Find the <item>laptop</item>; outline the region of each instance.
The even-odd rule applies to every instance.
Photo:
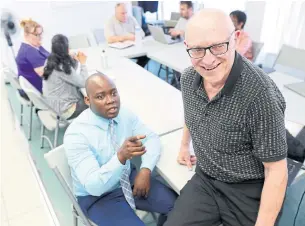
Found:
[[[148,25],[148,28],[155,41],[165,44],[172,44],[177,43],[182,41],[178,38],[176,39],[172,39],[170,35],[166,35],[161,27],[154,26],[150,25]]]
[[[288,186],[290,186],[294,180],[297,175],[299,171],[302,167],[303,164],[300,162],[298,162],[289,158],[287,158],[288,174]]]

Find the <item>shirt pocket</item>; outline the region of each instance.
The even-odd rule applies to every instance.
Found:
[[[214,126],[210,130],[212,143],[214,148],[226,152],[238,152],[241,148],[241,146],[245,144],[247,140],[246,129],[246,128],[242,123],[236,122],[218,121],[220,122],[215,122]]]

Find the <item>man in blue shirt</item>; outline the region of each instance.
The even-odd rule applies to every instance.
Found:
[[[152,177],[151,174],[160,156],[161,145],[158,136],[141,123],[137,116],[125,108],[120,106],[120,98],[115,85],[109,78],[98,73],[88,77],[86,84],[87,96],[84,101],[91,107],[74,120],[67,130],[64,137],[64,145],[71,170],[75,195],[84,213],[94,222],[99,225],[108,226],[126,225],[131,226],[144,226],[143,222],[138,218],[134,211],[136,209],[160,213],[158,225],[163,225],[167,215],[172,209],[177,196],[175,192]],[[137,173],[135,167],[130,163],[130,159],[137,156],[142,156],[141,170]]]

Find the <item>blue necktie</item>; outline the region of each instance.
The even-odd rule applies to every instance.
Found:
[[[131,208],[135,210],[136,209],[131,187],[129,179],[130,171],[130,163],[127,159],[125,169],[124,169],[120,179],[120,182],[125,198],[131,207]],[[113,120],[110,120],[109,125],[110,135],[113,148],[116,153],[119,149],[119,145],[117,144],[115,130],[114,132],[115,127],[114,122]]]

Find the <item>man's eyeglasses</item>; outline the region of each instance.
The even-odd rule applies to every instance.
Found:
[[[226,41],[228,42],[219,43],[208,47],[203,47],[189,48],[186,50],[191,58],[195,59],[199,59],[204,57],[206,54],[206,50],[209,50],[212,54],[216,56],[224,54],[228,51],[228,48],[230,41]],[[228,39],[230,40],[230,39],[232,35],[235,31],[233,31],[230,35]]]

